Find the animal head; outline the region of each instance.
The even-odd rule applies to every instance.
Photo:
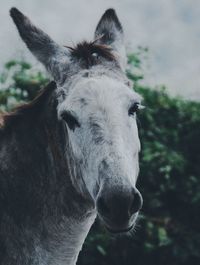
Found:
[[[30,50],[46,68],[57,83],[57,92],[58,102],[57,111],[58,119],[63,122],[68,136],[72,154],[80,173],[82,180],[73,185],[84,185],[95,204],[99,216],[106,227],[113,232],[121,232],[130,230],[134,225],[139,211],[142,205],[142,198],[136,187],[136,183],[139,171],[138,156],[140,145],[136,120],[136,112],[140,107],[141,97],[130,88],[129,81],[125,75],[126,59],[123,30],[114,10],[110,9],[105,12],[97,25],[93,42],[83,42],[73,48],[63,47],[54,42],[47,34],[33,25],[30,20],[15,8],[11,8],[11,15],[22,38]]]

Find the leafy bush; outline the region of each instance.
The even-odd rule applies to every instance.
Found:
[[[141,50],[129,57],[130,70],[126,73],[134,82],[136,91],[143,96],[146,109],[138,114],[138,124],[142,147],[140,162],[140,176],[138,182],[138,186],[144,196],[144,205],[136,233],[131,236],[114,238],[107,234],[97,222],[94,226],[87,239],[78,261],[78,265],[145,265],[149,264],[156,265],[200,265],[200,170],[200,148],[199,144],[200,130],[200,103],[194,102],[188,102],[168,96],[164,88],[154,90],[141,85],[140,81],[143,77],[140,55],[145,50]],[[8,109],[15,103],[32,99],[36,93],[48,80],[39,72],[32,73],[30,65],[24,62],[13,62],[8,63],[0,79],[3,88],[0,92],[0,110]]]
[[[22,61],[17,61],[13,60],[5,64],[5,68],[3,72],[0,76],[0,110],[9,110],[13,108],[17,104],[27,101],[32,100],[35,96],[40,88],[46,84],[49,80],[39,71],[34,71],[29,63]]]

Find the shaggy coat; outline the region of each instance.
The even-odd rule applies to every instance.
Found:
[[[135,113],[139,108],[141,98],[128,87],[129,83],[126,77],[124,70],[126,60],[124,55],[122,27],[113,9],[107,10],[100,20],[95,33],[95,42],[83,42],[72,48],[59,46],[45,33],[33,25],[28,18],[15,8],[11,8],[11,15],[18,29],[20,35],[30,50],[45,66],[55,81],[50,82],[33,101],[18,107],[12,112],[1,116],[0,135],[0,265],[75,265],[83,243],[97,214],[110,232],[117,233],[126,232],[133,228],[140,208],[142,204],[142,198],[135,186],[138,173],[138,154],[140,147],[135,117]],[[133,136],[132,141],[127,140]]]

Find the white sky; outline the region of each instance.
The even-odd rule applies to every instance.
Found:
[[[31,60],[35,65],[36,61],[29,53],[19,37],[16,29],[9,16],[9,11],[10,7],[15,6],[31,18],[33,22],[45,31],[60,44],[69,45],[80,40],[85,39],[91,40],[97,23],[106,8],[112,7],[115,8],[124,28],[128,50],[136,50],[137,45],[149,47],[150,51],[149,56],[149,61],[150,69],[146,69],[146,76],[145,83],[153,85],[165,84],[171,93],[181,95],[186,98],[200,100],[200,0],[92,0],[6,0],[0,0],[1,5],[0,14],[0,69],[7,60],[22,56]]]

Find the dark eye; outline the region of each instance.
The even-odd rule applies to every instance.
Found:
[[[80,123],[79,123],[77,118],[76,118],[75,114],[69,111],[64,111],[61,115],[62,119],[66,122],[69,128],[70,129],[74,131],[76,127],[80,127]]]
[[[130,115],[134,115],[139,109],[140,104],[136,102],[137,103],[132,104],[132,105],[129,109],[128,114]]]

